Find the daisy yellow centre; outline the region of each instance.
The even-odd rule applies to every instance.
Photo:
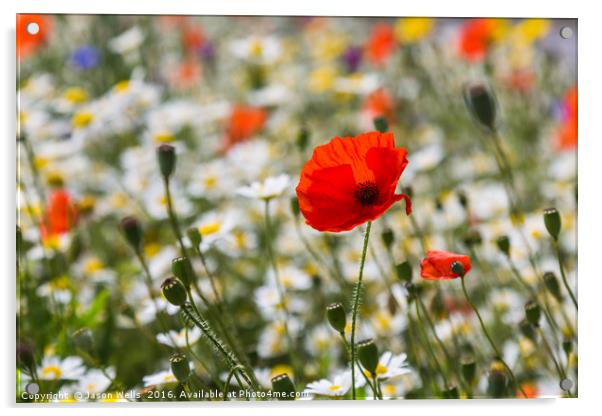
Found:
[[[79,104],[88,101],[88,96],[86,92],[83,88],[77,87],[73,87],[67,89],[64,94],[64,98],[68,101],[73,104]]]
[[[160,252],[161,248],[160,244],[154,243],[150,243],[146,245],[145,244],[144,251],[146,256],[150,258],[154,257],[156,255]]]
[[[111,202],[115,208],[121,208],[125,207],[128,201],[127,197],[122,193],[116,193],[111,196]]]
[[[256,57],[260,57],[263,51],[263,46],[260,40],[255,40],[251,43],[250,48],[250,52],[251,56]]]
[[[90,383],[86,385],[86,389],[91,392],[95,391],[97,387],[96,384],[92,383]]]
[[[332,384],[334,385],[332,385],[328,387],[329,389],[330,390],[334,392],[339,390],[343,387],[340,385]]]
[[[121,81],[114,86],[116,92],[123,93],[125,92],[129,89],[130,85],[130,81],[128,80],[125,80]]]
[[[86,273],[92,274],[100,270],[104,267],[103,263],[98,259],[94,258],[86,262],[84,269]]]
[[[293,370],[289,365],[280,364],[273,367],[272,366],[271,372],[271,376],[274,377],[280,374],[286,373],[290,376],[292,376],[294,372],[293,371]]]
[[[91,123],[94,118],[93,114],[89,112],[82,111],[75,114],[72,119],[72,123],[73,127],[77,128],[81,128],[85,127]]]
[[[376,374],[378,375],[382,375],[387,373],[388,372],[388,368],[380,363],[377,366],[376,370]]]
[[[41,372],[43,376],[47,377],[49,376],[54,379],[60,379],[62,375],[62,372],[59,366],[48,366],[43,368]]]
[[[49,161],[49,159],[48,158],[40,157],[36,157],[34,160],[34,166],[39,170],[43,169],[48,165]]]
[[[164,382],[171,382],[175,381],[175,377],[171,374],[168,374],[164,376],[163,379]]]
[[[214,222],[204,225],[200,226],[198,230],[203,236],[209,235],[217,233],[221,230],[221,224],[218,222]]]
[[[236,244],[236,246],[240,248],[244,248],[246,245],[246,237],[245,233],[239,230],[237,230],[236,232],[235,230],[234,236]]]
[[[153,140],[157,143],[170,143],[174,141],[175,139],[173,135],[167,132],[160,132],[162,133],[158,133],[153,136]]]
[[[60,239],[58,235],[51,235],[44,238],[43,243],[44,247],[50,249],[58,250],[60,247]]]
[[[217,178],[213,176],[209,176],[204,179],[204,184],[206,188],[210,189],[215,187],[217,183]]]
[[[68,276],[64,275],[52,280],[50,284],[52,288],[56,290],[67,289],[69,286],[69,280]]]

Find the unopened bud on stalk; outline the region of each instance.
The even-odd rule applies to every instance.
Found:
[[[470,229],[466,234],[464,238],[464,242],[467,247],[478,246],[482,243],[482,239],[481,235],[479,231],[475,229]]]
[[[476,376],[476,363],[472,355],[467,355],[462,357],[461,362],[461,370],[462,376],[466,383],[471,386],[474,384]]]
[[[279,393],[279,400],[294,400],[295,398],[296,389],[294,383],[286,373],[284,373],[271,378],[272,388],[273,391]]]
[[[465,192],[461,190],[457,192],[457,194],[458,200],[461,206],[465,209],[467,208],[468,204],[468,198]]]
[[[533,342],[536,342],[536,333],[534,328],[527,318],[523,318],[519,323],[519,329],[522,335],[524,336]]]
[[[200,245],[202,241],[202,236],[197,227],[192,227],[187,230],[187,235],[193,247],[198,248]]]
[[[161,173],[164,178],[169,178],[173,172],[175,168],[176,158],[175,149],[172,145],[166,144],[161,144],[157,149],[157,156]]]
[[[381,236],[381,238],[383,242],[383,243],[387,249],[390,249],[393,243],[394,239],[394,234],[392,229],[388,227],[387,227],[382,231]]]
[[[564,338],[562,342],[562,347],[567,357],[571,354],[573,348],[573,344],[571,339],[569,338]]]
[[[408,185],[409,186],[405,186],[401,189],[403,189],[403,193],[407,194],[410,198],[410,199],[413,198],[414,194],[413,195],[413,190],[412,186]]]
[[[296,139],[296,143],[300,151],[304,151],[306,149],[309,142],[309,136],[310,138],[309,131],[305,128],[301,128],[298,134]]]
[[[527,320],[533,325],[537,327],[541,316],[541,310],[538,304],[533,300],[529,300],[525,305],[525,311]]]
[[[396,265],[396,272],[397,276],[401,281],[410,283],[412,279],[412,269],[411,264],[407,261],[406,261]]]
[[[295,218],[298,218],[300,213],[299,202],[297,198],[296,197],[292,197],[290,200],[290,202],[291,210]]]
[[[451,271],[456,274],[462,278],[463,278],[465,274],[465,270],[463,264],[458,261],[456,261],[452,263],[451,267]]]
[[[31,371],[35,366],[35,362],[33,350],[32,346],[28,342],[20,341],[17,347],[17,363]]]
[[[558,236],[561,229],[561,220],[560,215],[556,208],[552,207],[544,209],[544,223],[547,230],[550,235],[554,240],[558,240]]]
[[[495,130],[496,124],[496,100],[493,92],[489,87],[484,84],[474,84],[466,87],[464,91],[464,99],[467,106],[474,119],[482,125],[490,130]]]
[[[381,116],[373,119],[373,122],[375,129],[381,133],[383,133],[387,132],[389,127],[386,118]]]
[[[408,297],[408,301],[410,302],[414,300],[418,294],[419,290],[417,286],[413,283],[409,282],[404,285],[404,286],[407,291]]]
[[[496,243],[499,250],[507,256],[510,257],[510,247],[511,249],[510,241],[509,237],[506,235],[502,235],[497,238]]]
[[[448,399],[457,399],[459,398],[459,394],[457,386],[451,385],[453,386],[449,386],[444,392],[444,397]]]
[[[489,395],[495,398],[500,398],[505,396],[507,388],[508,380],[504,367],[500,362],[497,361],[492,364],[490,368],[490,372],[488,378],[488,386],[487,390]]]
[[[190,368],[187,356],[181,353],[175,353],[169,358],[171,369],[173,374],[179,382],[185,382],[189,378],[190,374]]]
[[[367,339],[357,344],[357,352],[359,360],[363,367],[372,375],[376,374],[376,368],[377,368],[379,359],[378,354],[378,350],[373,340],[371,339]]]
[[[562,295],[560,291],[560,287],[559,282],[556,276],[553,272],[545,272],[543,276],[544,283],[546,288],[558,302],[562,302]]]
[[[161,285],[162,292],[167,301],[173,305],[177,306],[181,306],[185,303],[187,299],[187,295],[186,290],[180,281],[173,277],[165,279]]]
[[[95,357],[96,354],[95,345],[92,332],[89,328],[82,328],[73,333],[73,340],[76,347],[83,352],[91,357]]]
[[[172,260],[172,271],[175,276],[183,283],[186,288],[190,287],[191,283],[193,282],[194,276],[194,271],[191,264],[190,260],[186,257],[179,257]]]
[[[142,228],[139,222],[135,217],[131,216],[127,216],[121,220],[121,228],[125,237],[128,242],[137,253],[141,248],[143,237],[143,233]]]
[[[328,305],[326,309],[328,322],[329,322],[333,329],[340,333],[344,333],[345,328],[346,324],[346,314],[342,303],[339,302]]]

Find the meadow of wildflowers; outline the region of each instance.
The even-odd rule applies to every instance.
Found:
[[[370,18],[17,15],[17,341],[17,402],[352,400],[572,397],[578,396],[577,271],[577,145],[576,20],[510,19]],[[558,35],[564,25],[574,29],[571,39]]]

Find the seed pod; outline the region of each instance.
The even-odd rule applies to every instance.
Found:
[[[476,377],[476,363],[472,355],[467,355],[461,358],[461,370],[462,376],[466,383],[471,386],[474,384]]]
[[[363,367],[372,374],[376,374],[376,369],[378,365],[379,358],[378,357],[378,350],[373,340],[371,339],[367,339],[357,344],[357,352],[359,360]]]
[[[294,400],[295,398],[296,389],[294,383],[286,373],[284,373],[271,378],[272,388],[273,391],[279,393],[278,400]]]
[[[496,361],[492,364],[490,368],[490,372],[488,378],[488,386],[487,391],[489,395],[495,398],[500,398],[506,396],[508,380],[502,364]]]
[[[546,288],[558,302],[562,302],[562,295],[560,291],[560,287],[559,282],[556,276],[553,272],[547,272],[543,274],[544,283]]]
[[[135,217],[131,216],[127,216],[121,220],[121,228],[123,232],[125,237],[128,242],[137,253],[141,248],[143,237],[143,233],[142,228],[139,222]]]
[[[171,367],[172,372],[178,381],[183,383],[189,378],[190,374],[190,368],[187,356],[181,353],[174,353],[169,359]]]
[[[180,281],[173,277],[165,279],[161,285],[162,292],[164,296],[168,301],[170,303],[175,306],[180,306],[184,304],[187,299],[187,295],[186,290]]]
[[[464,267],[461,262],[457,261],[454,261],[451,266],[451,271],[459,276],[463,278],[465,274],[465,270]]]
[[[536,334],[535,330],[533,326],[528,320],[526,317],[519,322],[519,329],[522,335],[534,342],[536,341]]]
[[[346,324],[346,314],[342,303],[338,302],[337,303],[333,303],[327,306],[326,310],[327,312],[327,319],[330,324],[336,331],[340,333],[344,333],[345,328]]]
[[[464,93],[464,99],[466,104],[474,119],[489,130],[495,130],[496,124],[496,101],[492,90],[484,84],[474,84],[465,88]]]
[[[537,327],[541,316],[541,309],[537,303],[533,300],[529,300],[525,305],[525,311],[527,320],[533,325]]]
[[[175,169],[176,159],[175,149],[172,145],[166,144],[161,144],[157,149],[157,156],[160,169],[162,176],[166,178],[169,178]]]
[[[186,257],[179,257],[172,260],[172,273],[183,283],[186,288],[190,287],[191,284],[194,278],[194,271],[191,264],[190,260]]]
[[[561,229],[561,220],[560,215],[556,208],[552,207],[550,208],[546,208],[543,215],[544,219],[544,223],[547,230],[550,235],[554,240],[558,240],[558,236]]]

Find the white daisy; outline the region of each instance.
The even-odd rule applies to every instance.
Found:
[[[83,360],[80,357],[74,356],[67,357],[63,359],[57,356],[48,356],[44,357],[40,366],[37,370],[38,377],[43,380],[61,380],[68,379],[75,380],[80,378],[85,372],[85,368],[83,364]]]
[[[285,190],[289,187],[291,181],[289,176],[285,174],[274,177],[268,177],[262,182],[257,181],[248,186],[242,187],[237,190],[237,194],[250,198],[261,199],[266,201],[279,196],[283,194]]]
[[[180,331],[170,330],[167,335],[166,333],[160,333],[156,335],[157,341],[168,346],[173,347],[185,348],[187,346],[186,333],[186,328],[181,329]],[[188,329],[188,344],[192,345],[198,341],[201,336],[201,332],[199,328],[193,327],[192,329]]]

